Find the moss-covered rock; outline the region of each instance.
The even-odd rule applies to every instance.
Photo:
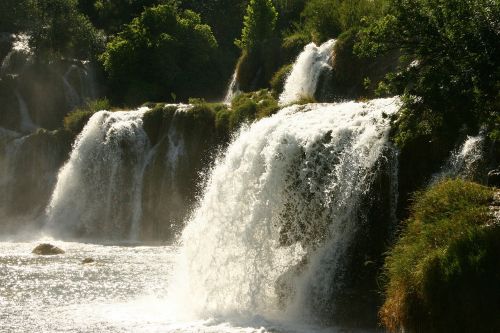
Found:
[[[412,212],[398,241],[389,253],[385,263],[385,302],[380,311],[380,318],[385,327],[392,332],[398,332],[402,329],[409,332],[500,332],[500,303],[498,297],[500,293],[500,227],[498,219],[491,214],[490,207],[494,197],[494,190],[480,185],[460,180],[446,180],[415,196]]]

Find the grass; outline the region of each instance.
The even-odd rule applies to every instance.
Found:
[[[445,180],[426,191],[416,194],[410,217],[396,245],[389,251],[385,264],[385,301],[379,313],[382,324],[391,332],[398,332],[403,329],[410,332],[500,332],[500,264],[500,225],[491,223],[492,219],[489,213],[489,206],[493,199],[494,190],[477,184],[460,180]]]

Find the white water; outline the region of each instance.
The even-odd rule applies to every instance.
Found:
[[[20,125],[20,130],[24,132],[32,132],[38,128],[34,123],[31,118],[27,105],[25,101],[22,97],[20,93],[16,89],[15,93],[19,106],[19,112],[21,120]]]
[[[371,182],[377,173],[377,165],[383,153],[390,149],[388,141],[389,121],[385,114],[395,113],[399,107],[397,99],[382,99],[367,103],[317,104],[290,107],[243,130],[214,167],[200,203],[182,234],[182,246],[169,296],[184,316],[196,318],[258,318],[297,325],[315,320],[311,312],[334,299],[337,288],[334,277],[342,274],[341,257],[358,226],[357,213],[361,197],[369,191]],[[287,289],[285,306],[279,306],[280,301],[276,289],[279,280]],[[305,259],[307,264],[295,266]]]
[[[224,104],[230,105],[232,101],[236,96],[240,94],[239,85],[237,79],[237,71],[236,69],[232,76],[231,81],[228,87],[225,98],[224,99]]]
[[[445,178],[453,178],[458,177],[473,180],[479,163],[483,160],[484,134],[480,134],[476,136],[468,136],[462,145],[452,152],[442,171],[433,177],[431,182],[434,183]]]
[[[124,239],[137,239],[140,228],[142,183],[144,169],[148,159],[149,141],[142,127],[142,117],[148,108],[142,108],[136,111],[124,112],[115,112],[101,111],[93,115],[75,143],[70,159],[59,172],[57,184],[47,211],[49,229],[60,235],[86,237]]]
[[[313,42],[307,45],[299,56],[294,64],[291,72],[285,82],[284,90],[280,96],[279,101],[280,105],[285,105],[290,104],[299,100],[302,98],[313,97],[316,91],[317,84],[320,76],[323,71],[330,68],[329,62],[332,56],[335,40],[330,40],[318,47]]]

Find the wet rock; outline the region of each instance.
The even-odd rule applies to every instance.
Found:
[[[41,244],[40,244],[34,248],[32,252],[33,254],[42,255],[54,255],[63,254],[66,252],[65,251],[51,244],[45,243]]]
[[[92,258],[86,258],[82,260],[82,264],[88,264],[95,263],[95,260]]]
[[[496,169],[495,169],[488,172],[488,185],[491,186],[500,187],[500,168]]]

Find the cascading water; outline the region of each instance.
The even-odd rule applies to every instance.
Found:
[[[143,173],[148,160],[149,140],[142,126],[142,117],[148,108],[142,108],[136,111],[124,112],[113,112],[101,111],[93,115],[77,140],[69,160],[59,173],[57,184],[47,211],[49,229],[64,236],[129,239],[137,239],[141,214],[141,201]]]
[[[81,103],[80,96],[70,83],[68,79],[69,75],[74,71],[79,69],[76,65],[71,65],[66,72],[62,77],[62,81],[63,83],[66,101],[71,110],[72,109],[77,106]]]
[[[243,130],[216,164],[209,179],[199,206],[194,212],[181,237],[182,246],[169,295],[183,314],[189,313],[197,317],[224,316],[262,316],[314,321],[314,312],[333,300],[340,285],[336,285],[337,280],[343,273],[343,261],[352,238],[360,226],[358,213],[363,197],[368,195],[373,181],[377,176],[379,163],[392,150],[388,141],[389,115],[398,110],[398,99],[381,99],[367,103],[317,104],[290,107]]]
[[[29,36],[25,34],[11,35],[11,37],[13,40],[12,46],[10,51],[5,57],[2,62],[0,69],[0,77],[8,73],[14,73],[19,71],[18,64],[22,68],[26,63],[30,61],[32,56],[33,56],[33,52],[29,46]]]
[[[453,178],[458,177],[471,180],[474,180],[477,175],[479,165],[483,159],[484,137],[483,133],[476,136],[468,136],[462,145],[452,152],[442,171],[433,177],[431,182],[434,183],[445,178]]]
[[[329,62],[332,56],[333,49],[336,41],[334,40],[330,40],[318,47],[313,43],[308,44],[299,56],[294,64],[291,72],[287,78],[285,83],[284,90],[280,96],[279,101],[280,105],[285,105],[293,103],[302,98],[314,97],[319,78],[323,70],[331,68]]]
[[[228,87],[225,98],[224,99],[224,104],[230,105],[232,101],[240,92],[237,79],[237,71],[236,69],[232,76],[231,81]]]
[[[19,111],[21,122],[19,128],[20,126],[21,131],[26,132],[31,132],[37,129],[38,128],[33,122],[29,113],[29,111],[25,101],[22,97],[20,93],[16,90],[15,93],[19,106]]]

